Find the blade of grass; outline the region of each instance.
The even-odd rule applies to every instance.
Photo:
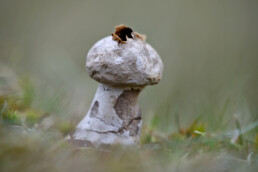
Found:
[[[7,106],[7,102],[5,101],[0,111],[0,118],[5,110],[6,110]]]
[[[243,134],[248,132],[256,128],[257,126],[258,128],[258,121],[256,121],[252,123],[243,128],[242,129],[240,133],[238,134]],[[225,134],[227,137],[231,137],[235,134],[237,130],[233,130],[235,131],[231,131]]]
[[[237,114],[234,115],[235,120],[235,124],[238,131],[239,144],[242,145],[244,144],[243,132],[242,134],[241,129],[241,128],[239,120],[237,116]]]

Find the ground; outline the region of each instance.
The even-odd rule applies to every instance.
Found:
[[[208,131],[209,123],[200,117],[192,121],[188,127],[184,128],[179,127],[177,131],[170,133],[163,132],[160,127],[163,119],[161,115],[154,115],[150,122],[143,126],[140,146],[134,147],[125,147],[118,145],[102,147],[98,149],[92,148],[82,148],[71,145],[65,141],[66,135],[73,131],[76,124],[71,117],[63,119],[59,116],[47,111],[45,109],[33,106],[33,102],[36,96],[33,86],[28,77],[24,77],[19,79],[20,92],[12,93],[7,93],[0,96],[0,113],[1,117],[0,130],[0,171],[71,171],[75,169],[78,171],[190,171],[255,171],[258,167],[258,140],[257,129],[258,125],[257,121],[245,126],[241,126],[237,115],[234,119],[235,127],[230,131],[216,130],[218,131]]]

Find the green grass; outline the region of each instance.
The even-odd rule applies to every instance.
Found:
[[[258,122],[253,122],[246,126],[240,126],[241,120],[237,117],[234,118],[235,127],[231,129],[233,131],[217,130],[212,131],[209,127],[211,125],[210,120],[205,120],[200,116],[194,120],[185,128],[181,127],[180,120],[175,120],[177,128],[174,132],[164,132],[161,126],[164,125],[164,115],[154,115],[149,123],[145,123],[143,127],[140,147],[124,147],[117,145],[107,149],[79,148],[73,146],[64,141],[65,136],[75,128],[76,122],[39,108],[33,105],[33,101],[36,96],[35,92],[29,78],[22,78],[21,81],[22,94],[11,94],[0,97],[0,113],[1,117],[0,130],[0,171],[71,171],[76,169],[76,171],[208,171],[255,171],[258,167]],[[223,113],[219,119],[223,120]]]

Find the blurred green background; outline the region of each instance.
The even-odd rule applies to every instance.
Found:
[[[143,136],[143,144],[158,140],[153,139],[145,140],[146,131],[144,128],[152,128],[165,135],[177,132],[181,128],[188,129],[196,120],[200,121],[202,130],[206,132],[227,132],[235,129],[236,115],[241,126],[247,126],[258,120],[258,1],[254,0],[197,1],[181,0],[140,1],[104,0],[89,0],[85,1],[73,0],[0,0],[0,91],[2,98],[0,109],[4,108],[4,102],[13,102],[12,95],[18,93],[23,98],[22,107],[16,108],[25,114],[28,124],[32,126],[47,113],[58,121],[55,125],[62,129],[63,135],[71,131],[87,112],[97,87],[97,82],[89,78],[85,68],[85,60],[88,51],[95,42],[113,32],[115,26],[119,24],[126,24],[137,32],[147,35],[147,40],[159,53],[164,63],[164,77],[158,85],[146,87],[139,97],[139,103],[142,109],[144,121]],[[256,124],[256,128],[246,137],[255,142],[254,137],[258,138]],[[8,119],[16,115],[7,113]],[[15,107],[8,106],[13,110]],[[40,112],[30,112],[35,110]]]

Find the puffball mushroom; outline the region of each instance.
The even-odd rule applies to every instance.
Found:
[[[90,77],[99,82],[97,90],[89,110],[85,117],[77,126],[70,140],[74,143],[80,146],[93,146],[97,147],[101,145],[119,144],[126,145],[134,145],[139,143],[139,138],[142,121],[142,117],[140,109],[137,103],[137,98],[141,90],[147,85],[157,84],[162,77],[163,68],[163,64],[161,59],[157,52],[147,43],[145,42],[144,37],[139,34],[132,31],[132,29],[124,25],[118,25],[112,36],[108,36],[98,41],[89,51],[87,56],[86,67]]]

